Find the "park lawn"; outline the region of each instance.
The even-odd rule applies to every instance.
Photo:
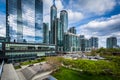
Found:
[[[87,73],[83,73],[76,71],[72,70],[62,67],[57,71],[52,74],[52,75],[59,80],[118,80],[120,79],[116,79],[111,76],[106,76],[108,75],[104,76],[106,75],[92,75]]]

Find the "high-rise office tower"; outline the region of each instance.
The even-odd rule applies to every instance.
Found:
[[[23,38],[23,33],[22,18],[22,6],[21,8],[22,4],[21,0],[6,0],[6,41],[9,42],[17,41],[18,42],[22,42]]]
[[[89,39],[84,39],[85,41],[84,40],[85,44],[85,51],[90,51],[89,44]]]
[[[84,35],[79,35],[79,37],[80,49],[81,51],[85,51],[85,39]]]
[[[22,21],[23,23],[22,18],[22,4],[21,0],[17,0],[17,42],[23,42],[23,28]]]
[[[41,0],[6,0],[6,34],[7,42],[23,42],[23,40],[26,40],[28,42],[33,42],[42,43],[43,41],[43,1]]]
[[[67,32],[68,28],[68,14],[66,10],[62,10],[60,13],[60,19],[63,25],[63,28],[64,32]]]
[[[107,44],[106,43],[107,48],[115,48],[117,45],[117,38],[115,37],[110,37],[108,38],[107,38],[106,42]]]
[[[96,37],[91,37],[89,40],[89,46],[94,49],[97,49],[98,47],[98,38]]]
[[[49,29],[49,44],[51,44],[51,31]]]
[[[43,43],[49,44],[49,24],[47,23],[43,23]]]
[[[42,43],[43,41],[43,0],[35,0],[35,42],[38,43]]]
[[[76,34],[76,30],[75,27],[70,27],[72,28],[69,28],[68,32],[75,34]]]
[[[64,31],[63,33],[63,27],[61,23],[61,20],[58,18],[56,18],[55,21],[56,33],[55,31],[56,34],[56,36],[55,39],[56,37],[55,41],[57,49],[57,51],[63,51],[63,35]]]
[[[51,30],[50,33],[51,31],[50,35],[51,33],[51,37],[50,44],[55,44],[55,40],[56,32],[55,34],[56,30],[55,25],[55,20],[57,17],[57,9],[55,5],[55,1],[54,3],[51,7],[50,16]]]
[[[73,52],[80,51],[80,45],[79,40],[79,36],[75,34],[67,32],[68,33],[64,33],[64,51],[67,52]]]

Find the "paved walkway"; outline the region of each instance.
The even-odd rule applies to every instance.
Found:
[[[5,64],[3,70],[2,77],[1,75],[1,80],[19,80],[19,77],[18,77],[16,72],[12,64]]]
[[[50,71],[46,72],[40,73],[34,76],[31,80],[41,80],[47,77],[48,77],[48,74],[49,76],[52,72],[53,71]]]

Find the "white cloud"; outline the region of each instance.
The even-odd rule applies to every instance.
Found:
[[[77,23],[78,22],[84,18],[84,15],[80,12],[76,12],[69,9],[68,11],[67,9],[68,13],[69,24]]]
[[[109,18],[104,19],[106,20],[101,21],[101,19],[94,20],[89,22],[89,23],[83,25],[79,28],[90,29],[102,29],[108,27],[108,29],[111,25],[115,25],[120,23],[120,14],[113,16]]]
[[[101,15],[108,11],[111,11],[114,7],[116,5],[116,1],[114,0],[81,0],[73,1],[75,0],[70,0],[69,6],[74,9],[81,11],[82,9],[83,12],[90,13],[94,13],[98,15]]]
[[[50,14],[50,8],[53,4],[53,1],[51,0],[43,0],[44,5],[43,3],[44,6],[43,7],[43,11],[44,15],[46,15]],[[62,10],[64,7],[61,0],[56,0],[55,2],[57,9],[58,12]]]
[[[49,23],[50,26],[50,8],[53,4],[53,1],[51,0],[42,0],[44,1],[43,12],[43,22],[48,23]],[[56,0],[55,2],[57,9],[57,13],[58,11],[57,16],[58,18],[60,16],[60,12],[64,7],[62,3],[62,0]]]
[[[43,0],[43,6],[44,4],[43,8],[43,12],[45,16],[46,15],[50,14],[50,7],[51,7],[53,3],[52,0]]]
[[[5,19],[5,15],[2,13],[0,13],[0,36],[1,36],[5,37],[6,33],[5,28],[6,30]]]
[[[112,16],[109,18],[101,19],[97,19],[93,21],[90,21],[89,23],[82,25],[78,27],[77,28],[78,33],[81,34],[85,35],[88,39],[89,38],[92,36],[96,36],[99,37],[99,47],[103,46],[104,48],[106,45],[106,38],[112,36],[116,36],[119,40],[120,38],[120,14]],[[120,41],[118,44],[120,45]]]
[[[55,2],[58,12],[62,10],[64,7],[61,0],[56,0]]]
[[[5,30],[6,28],[4,26],[0,25],[0,36],[5,37],[5,33],[6,35]]]

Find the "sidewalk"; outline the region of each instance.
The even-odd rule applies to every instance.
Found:
[[[48,76],[52,73],[52,72],[53,71],[49,71],[41,73],[40,73],[34,76],[31,80],[42,80],[40,79]]]

